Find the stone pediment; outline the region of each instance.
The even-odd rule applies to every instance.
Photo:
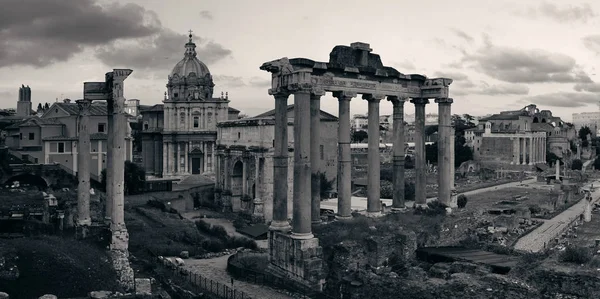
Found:
[[[191,150],[190,154],[203,154],[202,150],[200,148],[196,147],[195,147]]]

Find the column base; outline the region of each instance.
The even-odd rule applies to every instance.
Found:
[[[135,276],[134,271],[131,267],[128,259],[129,255],[128,250],[122,250],[112,249],[108,252],[111,259],[113,267],[117,275],[119,284],[125,291],[129,292],[135,290]]]
[[[298,233],[292,232],[290,236],[292,239],[299,240],[304,240],[313,239],[314,237],[315,236],[311,233]]]
[[[397,207],[392,207],[391,210],[393,213],[402,213],[407,211],[408,210],[406,206],[405,207],[395,208]]]
[[[110,247],[111,250],[123,251],[127,251],[128,250],[128,246],[129,236],[127,231],[126,228],[113,229],[111,228],[112,233],[112,237]]]
[[[339,221],[345,221],[353,219],[353,216],[349,216],[335,215],[335,219]]]
[[[301,239],[296,239],[289,235],[272,230],[269,234],[269,264],[267,271],[283,279],[287,282],[307,290],[318,291],[322,291],[325,280],[325,274],[323,271],[323,252],[321,247],[317,238]]]
[[[384,215],[381,211],[373,212],[368,212],[367,210],[366,215],[367,217],[372,218],[376,218],[384,216]]]
[[[324,222],[320,219],[316,220],[312,220],[311,222],[311,225],[319,225],[323,223]]]
[[[287,232],[291,231],[291,227],[288,221],[279,221],[273,220],[270,225],[269,228],[270,231]]]

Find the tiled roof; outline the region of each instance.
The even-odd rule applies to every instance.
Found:
[[[233,113],[240,112],[240,110],[230,107],[228,107],[228,111],[229,113]]]
[[[151,105],[140,105],[140,112],[157,112],[164,111],[164,104],[156,104],[156,105],[149,106]]]
[[[63,125],[62,123],[54,119],[44,119],[36,117],[29,117],[6,128],[6,130],[17,129],[21,127],[32,126],[59,126]]]
[[[531,130],[533,131],[552,132],[554,131],[554,127],[551,124],[547,123],[532,123],[531,126]]]
[[[498,114],[495,114],[488,117],[482,118],[481,117],[480,121],[495,120],[518,120],[520,116],[529,116],[528,112],[523,110],[519,110],[515,111],[505,111]]]
[[[78,115],[79,113],[79,108],[77,104],[78,103],[54,103],[52,106],[55,108],[59,108],[63,110],[70,115]],[[106,103],[94,103],[91,105],[90,112],[90,116],[106,116],[107,114],[107,107]]]

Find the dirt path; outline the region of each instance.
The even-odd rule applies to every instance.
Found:
[[[216,282],[230,286],[232,277],[228,274],[226,270],[228,255],[211,259],[201,259],[197,260],[193,259],[186,260],[184,268]],[[239,291],[243,291],[249,295],[254,299],[265,299],[269,298],[278,299],[288,299],[295,298],[267,286],[254,284],[234,279],[233,288]]]

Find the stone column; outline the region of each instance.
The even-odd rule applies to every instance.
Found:
[[[184,171],[189,174],[190,173],[191,173],[190,169],[189,156],[190,146],[189,148],[189,143],[185,142],[187,143],[184,143],[184,147],[185,151],[184,150],[185,160],[185,167]]]
[[[451,200],[451,188],[452,190],[450,175],[451,151],[450,147],[451,129],[451,105],[453,102],[453,98],[439,98],[434,101],[438,104],[439,111],[438,140],[438,201],[446,206],[450,206]]]
[[[546,137],[543,137],[542,140],[542,157],[543,163],[546,163],[546,158],[547,150],[546,145],[547,147],[547,141]]]
[[[527,163],[527,148],[526,139],[528,138],[522,137],[521,138],[522,147],[521,145],[522,153],[522,159],[523,159],[521,164],[524,165],[528,164]]]
[[[168,173],[167,168],[168,170],[168,144],[167,142],[163,142],[163,166],[162,173],[164,178]]]
[[[450,161],[449,174],[450,172],[450,182],[451,190],[455,190],[455,172],[456,174],[455,167],[455,136],[456,136],[454,127],[451,127],[450,130]],[[455,201],[452,201],[453,205],[450,206],[454,208]]]
[[[426,171],[425,140],[425,105],[429,104],[429,100],[424,98],[414,98],[410,101],[415,105],[415,159],[415,207],[420,206],[426,206]]]
[[[380,143],[379,116],[379,106],[380,100],[385,96],[379,95],[364,94],[362,98],[368,101],[368,152],[367,156],[368,162],[367,177],[367,213],[373,215],[377,215],[381,213],[380,188],[380,152],[379,147]]]
[[[163,121],[164,131],[169,131],[169,108],[166,106],[169,104],[164,104],[163,115]]]
[[[242,196],[248,195],[247,176],[248,166],[247,168],[249,162],[247,158],[243,156],[242,161]],[[244,156],[247,153],[243,153]]]
[[[112,133],[113,121],[113,100],[111,96],[108,96],[106,101],[107,103],[107,130],[106,128],[107,136],[106,165],[106,192],[105,215],[105,221],[109,223],[113,213],[113,199],[108,195],[113,193],[112,181],[108,180],[109,170],[113,168],[113,157],[110,152],[111,145],[114,143],[114,137]],[[110,79],[109,72],[104,76],[107,83]],[[106,91],[111,94],[112,90],[111,90]]]
[[[512,138],[513,142],[513,159],[510,164],[513,165],[517,165],[519,164],[520,156],[520,146],[519,141],[521,140],[517,137],[513,137],[515,138]]]
[[[533,138],[534,137],[530,137],[529,140],[529,165],[533,165],[534,157],[534,150],[533,143],[534,145]]]
[[[294,154],[293,207],[292,232],[292,238],[297,239],[310,239],[314,237],[311,230],[311,154],[310,150],[311,136],[310,105],[310,95],[311,89],[301,87],[294,91]]]
[[[77,217],[77,225],[91,225],[90,210],[90,161],[91,149],[89,127],[89,114],[92,100],[76,100],[78,105],[80,118],[79,120],[78,153],[79,157],[77,171],[78,181],[77,194],[78,192]]]
[[[274,96],[275,100],[274,150],[273,159],[273,219],[270,226],[270,230],[289,231],[290,227],[288,220],[288,200],[287,196],[288,192],[288,129],[287,106],[289,94],[285,93],[272,93],[270,90],[270,94]]]
[[[214,172],[215,172],[214,169],[216,166],[216,142],[212,142],[211,147],[212,145],[212,153],[211,157],[212,161],[211,166],[211,171]],[[190,149],[191,151],[191,148]]]
[[[352,169],[351,152],[350,107],[350,100],[358,95],[356,93],[346,92],[335,92],[334,97],[338,98],[339,103],[338,140],[338,154],[337,177],[337,184],[338,202],[337,201],[338,212],[336,218],[343,220],[344,219],[351,219],[351,173]]]
[[[113,78],[113,85],[112,95],[113,101],[113,121],[110,132],[113,136],[113,143],[108,145],[111,150],[109,154],[113,156],[113,165],[107,172],[107,181],[111,181],[113,185],[112,194],[108,194],[108,198],[113,200],[113,212],[111,229],[113,233],[112,243],[111,247],[115,249],[126,250],[128,246],[128,236],[125,225],[124,218],[124,174],[125,140],[128,124],[125,109],[125,99],[123,93],[123,87],[124,81],[132,72],[132,70],[126,69],[115,69],[112,74]]]
[[[320,212],[321,191],[320,180],[320,164],[321,166],[320,151],[321,140],[320,131],[321,126],[320,115],[320,98],[326,93],[321,90],[313,90],[310,97],[310,137],[311,141],[310,145],[311,167],[311,220],[312,224],[317,224],[321,223]]]
[[[395,211],[405,209],[405,158],[404,113],[404,105],[405,99],[397,97],[388,97],[388,99],[393,105],[393,183],[394,184],[393,191],[393,195],[392,210]]]

